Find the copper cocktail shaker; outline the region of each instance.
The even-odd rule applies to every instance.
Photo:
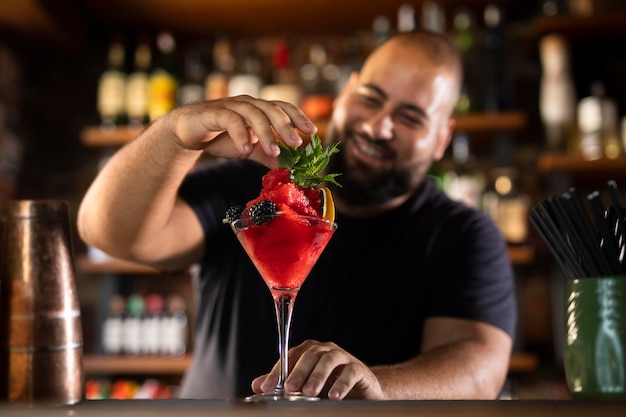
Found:
[[[14,403],[64,405],[79,402],[83,395],[83,379],[82,349],[83,343],[80,310],[75,278],[72,241],[67,204],[63,201],[49,200],[25,200],[0,203],[0,402],[7,401]]]

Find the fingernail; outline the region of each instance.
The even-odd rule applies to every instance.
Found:
[[[328,393],[328,398],[332,400],[334,399],[335,400],[340,398],[340,393],[339,391],[335,389],[331,389]]]
[[[302,145],[302,139],[300,135],[296,132],[292,132],[291,137],[292,141],[294,141],[296,145],[297,146],[299,146],[301,143]]]
[[[245,153],[249,153],[253,150],[252,149],[251,145],[247,144],[243,146],[243,150]]]
[[[276,143],[272,143],[270,146],[271,151],[276,154],[280,153],[280,149],[278,145]]]
[[[288,390],[293,391],[297,391],[300,389],[300,385],[298,381],[291,380],[287,382],[285,384]]]

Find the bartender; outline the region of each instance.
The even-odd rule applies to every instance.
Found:
[[[418,31],[393,36],[372,51],[359,72],[352,75],[337,97],[328,129],[322,136],[327,143],[340,142],[340,152],[332,157],[329,172],[340,172],[342,188],[331,187],[336,203],[338,228],[300,292],[294,312],[289,357],[291,369],[285,388],[335,400],[354,398],[377,400],[408,399],[496,399],[506,377],[516,323],[516,310],[513,274],[504,240],[491,220],[484,214],[446,197],[427,176],[431,164],[443,157],[456,124],[452,115],[462,82],[462,67],[458,52],[444,35]],[[198,297],[193,359],[180,388],[179,397],[217,399],[238,398],[274,387],[278,378],[275,316],[268,290],[229,228],[221,222],[228,207],[244,204],[259,194],[262,175],[278,163],[274,131],[289,147],[302,144],[298,131],[308,135],[318,129],[294,104],[239,96],[185,105],[159,118],[108,161],[87,192],[79,209],[78,226],[83,241],[114,256],[166,270],[182,269],[196,263],[202,267],[195,286]],[[195,166],[203,152],[220,161]]]

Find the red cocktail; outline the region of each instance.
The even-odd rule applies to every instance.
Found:
[[[236,235],[268,286],[271,290],[296,290],[300,288],[312,268],[334,232],[333,223],[319,218],[301,216],[291,213],[270,215],[267,223],[242,228]]]
[[[299,215],[292,212],[286,213],[279,212],[274,214],[255,218],[255,221],[239,219],[230,223],[233,230],[245,250],[271,291],[275,303],[278,326],[281,373],[279,382],[275,388],[269,392],[246,398],[250,401],[285,399],[290,400],[315,400],[317,397],[308,397],[298,392],[286,392],[283,386],[288,374],[288,362],[287,358],[289,333],[293,304],[299,290],[337,227],[334,222],[316,217]]]

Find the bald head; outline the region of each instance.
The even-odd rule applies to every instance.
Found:
[[[452,105],[450,111],[452,111],[459,97],[462,83],[463,69],[460,53],[450,39],[444,35],[426,31],[417,31],[397,34],[389,38],[375,49],[369,56],[363,66],[362,71],[373,70],[382,63],[391,64],[395,61],[389,61],[390,57],[399,56],[407,58],[415,58],[416,62],[427,62],[443,75],[450,77],[453,87],[450,91],[449,101]]]

